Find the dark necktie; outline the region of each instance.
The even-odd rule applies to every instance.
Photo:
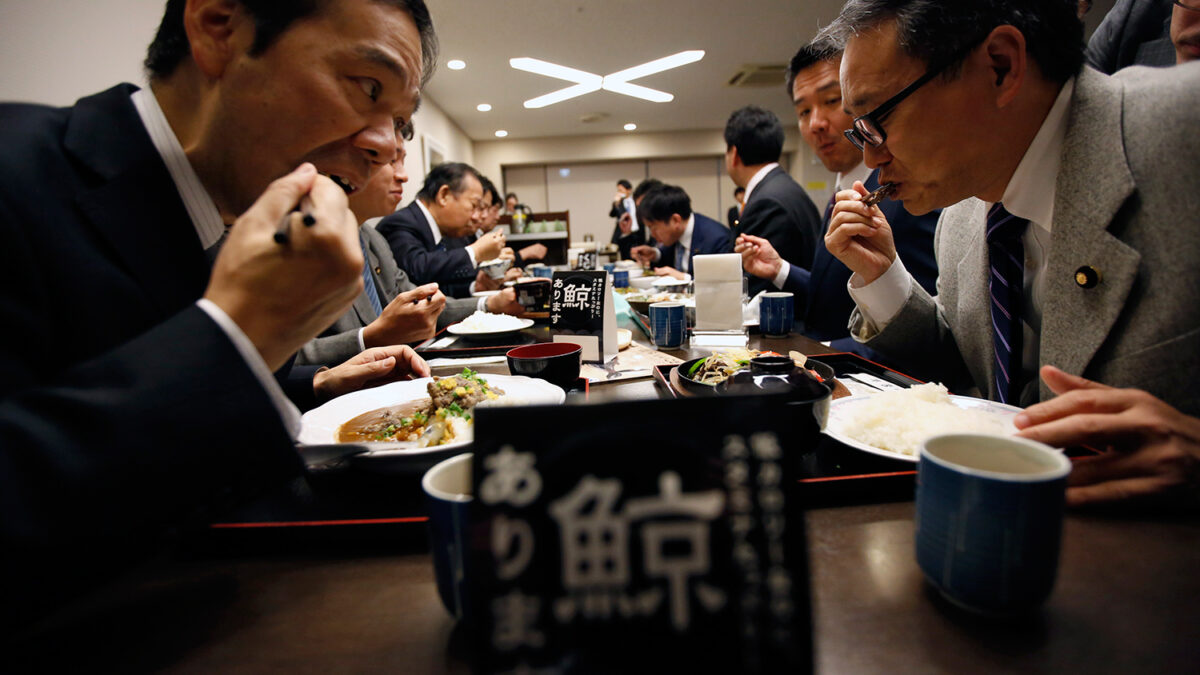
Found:
[[[377,316],[382,313],[382,305],[380,299],[371,270],[368,252],[368,245],[365,237],[360,231],[360,241],[362,248],[364,259],[363,273],[364,289]]]
[[[986,236],[989,258],[989,286],[995,360],[995,381],[999,401],[1003,403],[1015,402],[1019,398],[1022,360],[1022,316],[1024,305],[1023,289],[1024,277],[1024,256],[1022,239],[1028,220],[1014,216],[1006,211],[1000,203],[996,203],[988,213]]]
[[[822,223],[822,230],[827,232],[831,217],[833,208],[836,202],[836,187],[835,192],[830,198],[824,213]]]

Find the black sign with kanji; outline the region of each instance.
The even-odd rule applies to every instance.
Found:
[[[604,320],[604,306],[608,299],[605,291],[608,272],[602,271],[586,271],[554,272],[552,279],[551,312],[551,326],[557,334],[572,335],[594,335],[603,338]]]
[[[817,424],[794,425],[799,410],[771,396],[625,402],[601,405],[478,409],[473,467],[475,491],[469,521],[468,598],[472,647],[477,672],[632,673],[806,673],[812,670],[810,605],[803,515],[793,495],[799,453],[793,451],[796,434],[817,435]]]

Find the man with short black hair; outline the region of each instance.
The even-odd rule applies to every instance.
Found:
[[[448,249],[443,239],[464,236],[474,231],[481,218],[482,184],[477,170],[464,163],[445,163],[432,168],[416,198],[409,206],[383,218],[375,227],[388,241],[398,265],[418,284],[437,282],[446,294],[453,297],[466,297],[471,295],[470,286],[475,278],[478,264],[498,257],[505,243],[502,230],[493,230],[469,245],[459,249]]]
[[[0,517],[1,576],[5,581],[0,627],[7,635],[154,550],[166,540],[201,526],[233,503],[289,483],[303,470],[293,442],[300,418],[272,377],[305,342],[343,313],[360,290],[363,256],[347,197],[395,154],[396,136],[416,107],[423,78],[434,66],[435,42],[427,9],[421,0],[278,3],[244,0],[170,0],[147,61],[149,88],[120,85],[63,109],[15,103],[0,105],[0,272],[0,320],[6,328],[0,346]],[[410,347],[371,350],[354,364],[356,383],[429,372]],[[310,399],[321,392],[335,368],[302,382]],[[225,239],[214,262],[205,253]]]
[[[638,206],[639,220],[658,242],[657,246],[637,246],[632,251],[635,258],[644,264],[653,265],[657,275],[685,279],[694,273],[693,257],[699,255],[733,252],[731,233],[717,221],[692,211],[690,198],[681,187],[670,185],[663,185],[646,193]]]
[[[1200,63],[1165,69],[1129,68],[1109,77],[1083,67],[1082,30],[1074,0],[980,0],[955,4],[922,0],[850,0],[825,34],[844,45],[841,78],[845,106],[856,118],[852,138],[909,211],[919,213],[944,206],[934,246],[941,266],[936,298],[911,282],[879,209],[862,204],[863,188],[840,192],[826,244],[854,272],[852,333],[872,347],[898,356],[936,353],[944,365],[940,379],[954,389],[1029,408],[1015,418],[1021,435],[1061,447],[1085,444],[1117,451],[1074,467],[1067,499],[1073,504],[1174,493],[1187,498],[1200,468],[1200,390],[1194,375],[1200,353],[1200,270],[1200,239],[1193,224],[1200,209],[1200,133]]]
[[[727,122],[724,133],[727,149],[725,159],[727,172],[735,184],[746,189],[746,199],[736,234],[749,234],[768,240],[785,260],[804,269],[810,269],[820,237],[820,216],[808,195],[779,165],[784,138],[783,128],[774,113],[755,106],[747,106],[734,112]],[[770,283],[762,279],[752,278],[749,287],[752,295],[770,288]]]

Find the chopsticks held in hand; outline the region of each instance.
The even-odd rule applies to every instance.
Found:
[[[874,191],[862,198],[862,203],[868,207],[873,206],[886,199],[895,191],[895,187],[893,183],[886,183],[878,188]]]
[[[302,214],[301,221],[306,227],[311,227],[317,223],[316,218],[312,213],[312,204],[310,198],[306,195],[294,209],[283,217],[274,235],[274,241],[281,245],[286,245],[290,242],[289,233],[293,215],[298,213]]]

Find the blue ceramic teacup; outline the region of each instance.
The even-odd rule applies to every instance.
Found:
[[[628,270],[616,270],[612,272],[613,280],[613,288],[626,288],[630,286]]]
[[[467,529],[469,504],[473,500],[472,479],[472,453],[465,453],[440,462],[428,470],[421,480],[427,513],[432,555],[438,593],[446,609],[458,620],[464,617],[468,606],[466,594]]]
[[[685,307],[682,303],[668,301],[652,303],[648,306],[651,332],[655,343],[659,347],[675,349],[683,345],[685,339],[687,323]]]
[[[1072,465],[1059,450],[1022,438],[966,434],[953,434],[931,437],[922,445],[918,467],[916,503],[916,561],[931,584],[952,603],[977,612],[1005,615],[1020,614],[1036,608],[1049,596],[1056,577],[1067,476]]]
[[[793,292],[768,292],[761,295],[760,302],[760,330],[767,337],[780,337],[787,336],[792,329],[794,318]]]

